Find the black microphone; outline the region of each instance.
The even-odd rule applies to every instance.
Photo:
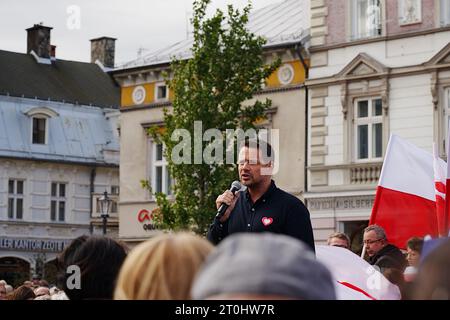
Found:
[[[225,203],[222,203],[217,212],[216,217],[216,218],[220,218],[222,217],[229,206]],[[234,181],[231,185],[230,189],[229,189],[233,194],[234,196],[235,192],[236,192],[242,188],[242,187],[239,181]]]

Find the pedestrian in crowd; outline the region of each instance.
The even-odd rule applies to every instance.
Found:
[[[0,300],[6,300],[7,293],[6,289],[6,285],[1,281],[0,282]]]
[[[39,283],[40,287],[44,287],[49,288],[49,285],[47,281],[45,280],[40,280]]]
[[[208,255],[214,248],[212,244],[208,241],[195,235],[187,233],[177,233],[157,236],[135,247],[130,253],[124,263],[120,272],[114,297],[118,300],[183,300],[191,298],[190,293],[192,282],[198,270]]]
[[[444,243],[441,244],[427,255],[421,265],[416,280],[414,295],[414,299],[425,300],[450,300],[450,240],[447,239]]]
[[[51,300],[69,300],[69,299],[65,293],[63,292],[65,291],[59,291],[55,293],[56,294],[51,295]]]
[[[9,295],[8,296],[8,300],[33,300],[37,297],[36,296],[31,288],[27,286],[22,285],[16,289]]]
[[[8,284],[5,286],[6,292],[7,295],[13,292],[14,288],[10,285]]]
[[[296,197],[278,188],[272,178],[272,173],[274,162],[274,152],[270,144],[260,140],[247,140],[240,150],[238,161],[238,171],[241,184],[247,187],[246,191],[239,191],[234,194],[229,190],[226,191],[216,199],[217,210],[223,203],[229,206],[222,216],[216,216],[208,232],[208,239],[216,244],[229,235],[234,233],[245,232],[257,233],[262,232],[270,232],[288,235],[304,242],[314,251],[314,240],[309,211],[303,203]]]
[[[407,257],[408,265],[418,269],[420,262],[421,255],[424,241],[423,238],[415,237],[411,237],[407,242]]]
[[[75,239],[62,253],[59,258],[59,270],[62,282],[61,286],[70,300],[97,299],[112,299],[116,280],[118,274],[121,266],[126,257],[126,248],[114,240],[106,237],[92,236],[82,236]],[[78,272],[72,266],[78,267],[80,272],[79,287],[75,285],[68,286],[68,282],[72,281],[76,284],[72,276]]]
[[[366,249],[366,252],[369,257],[368,262],[372,265],[379,266],[382,272],[384,268],[395,268],[399,270],[403,273],[407,263],[403,253],[395,245],[389,244],[385,230],[381,226],[375,225],[369,225],[364,231],[363,241]]]
[[[334,232],[336,233],[332,233],[328,238],[327,244],[330,246],[334,246],[343,248],[348,249],[350,250],[351,244],[350,239],[345,233],[339,232]]]
[[[24,285],[31,288],[33,287],[33,283],[32,282],[27,280],[28,281],[24,281],[23,285]]]
[[[328,300],[336,300],[335,289],[331,274],[327,268],[315,259],[315,255],[306,244],[288,236],[269,233],[240,233],[229,237],[219,244],[215,251],[211,253],[195,280],[192,290],[192,298],[197,299],[216,299],[227,300],[232,299],[252,300],[275,299]]]
[[[46,295],[50,296],[50,292],[48,288],[49,287],[38,287],[38,288],[34,290],[34,292],[36,296],[37,297]]]

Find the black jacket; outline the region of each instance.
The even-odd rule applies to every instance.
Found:
[[[278,188],[272,180],[270,187],[262,197],[253,204],[248,191],[242,192],[228,220],[221,225],[219,219],[215,219],[211,225],[207,236],[209,240],[215,244],[219,243],[222,239],[231,234],[241,232],[272,232],[291,236],[300,240],[307,244],[314,251],[315,251],[313,234],[309,212],[303,203],[296,197]]]
[[[378,253],[371,257],[369,257],[369,262],[371,265],[375,265],[381,268],[394,268],[403,271],[407,264],[404,254],[395,246],[391,244],[388,244],[378,252]]]

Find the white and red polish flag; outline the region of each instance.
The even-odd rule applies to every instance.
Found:
[[[443,237],[450,237],[450,167],[449,163],[450,157],[450,147],[447,147],[447,159],[446,182],[446,186],[445,191],[446,197],[445,210],[442,215],[438,215],[437,220],[438,225],[439,235]],[[450,120],[449,118],[448,126],[449,130],[448,131],[448,137],[447,142],[450,143]]]
[[[419,148],[395,135],[391,135],[388,145],[378,185],[374,204],[369,224],[378,224],[385,229],[389,242],[404,249],[409,238],[415,236],[422,237],[426,235],[437,236],[437,226],[433,159],[433,155]],[[446,168],[445,162],[439,162],[439,166]]]
[[[434,168],[435,188],[436,209],[437,225],[438,236],[446,236],[445,225],[446,205],[446,196],[447,170],[447,165],[443,166],[444,161],[440,158],[439,158],[437,149],[436,144],[433,144],[433,164]]]

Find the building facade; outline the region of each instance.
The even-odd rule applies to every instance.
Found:
[[[441,156],[445,157],[450,87],[450,0],[400,0],[396,1],[378,0],[311,0],[311,66],[307,83],[309,89],[308,124],[308,157],[307,168],[308,184],[305,198],[311,214],[317,242],[324,243],[331,232],[338,230],[348,233],[354,240],[354,249],[358,249],[362,236],[361,231],[368,223],[389,135],[393,133],[430,152],[435,141]]]
[[[151,212],[157,207],[152,194],[141,186],[141,180],[148,180],[154,190],[170,194],[171,180],[167,172],[167,163],[163,156],[163,146],[153,142],[146,132],[147,127],[164,124],[163,107],[170,108],[173,94],[166,85],[163,72],[170,74],[170,63],[172,55],[185,60],[190,58],[191,38],[174,45],[126,64],[110,73],[121,86],[121,135],[120,184],[121,196],[120,200],[119,233],[121,239],[130,243],[137,243],[157,233],[151,222]],[[267,121],[258,125],[270,129],[279,129],[279,170],[274,179],[279,187],[301,198],[305,191],[304,168],[306,153],[305,117],[306,95],[304,84],[307,67],[309,62],[306,50],[309,44],[309,36],[308,1],[288,0],[255,11],[250,13],[248,28],[257,35],[263,36],[267,41],[264,50],[265,61],[268,63],[278,56],[282,61],[281,67],[268,78],[264,89],[253,98],[263,101],[267,98],[272,99],[272,107],[267,113]],[[211,221],[215,213],[211,212]]]
[[[119,89],[99,64],[59,60],[50,52],[50,27],[36,25],[28,30],[28,54],[0,51],[0,152],[0,277],[17,286],[34,275],[54,282],[55,258],[73,239],[81,235],[102,234],[102,222],[98,208],[98,199],[106,189],[114,201],[108,224],[108,235],[117,237],[118,229],[119,161],[119,140],[117,128],[119,116]]]

